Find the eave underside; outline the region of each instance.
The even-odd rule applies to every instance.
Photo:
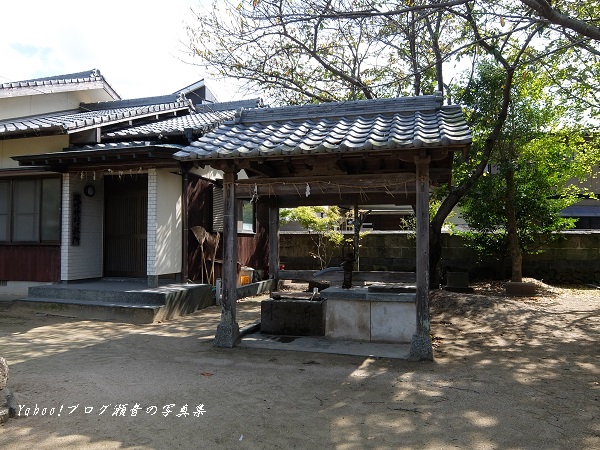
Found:
[[[451,182],[451,173],[453,148],[436,148],[405,151],[351,153],[353,154],[322,154],[299,156],[227,159],[211,160],[208,165],[216,169],[226,171],[238,171],[243,169],[249,178],[236,181],[236,197],[243,199],[251,199],[263,202],[277,202],[279,207],[350,204],[362,205],[377,204],[414,205],[416,200],[416,170],[415,159],[429,161],[429,175],[431,184],[437,185]]]

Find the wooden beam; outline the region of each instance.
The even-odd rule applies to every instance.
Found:
[[[457,150],[453,148],[445,148],[423,148],[405,151],[402,151],[397,154],[397,159],[402,161],[411,163],[415,162],[415,158],[427,156],[432,160],[436,161],[441,160],[448,158],[450,152]]]
[[[296,168],[294,165],[292,158],[288,158],[286,161],[286,164],[288,172],[293,175],[297,173],[297,169]]]
[[[278,280],[279,276],[279,264],[280,260],[279,255],[279,207],[277,202],[272,202],[269,206],[269,228],[268,232],[269,240],[269,278]]]
[[[336,162],[335,164],[342,172],[349,173],[349,168],[345,161],[341,158],[339,158]]]
[[[374,184],[380,185],[385,182],[389,184],[410,182],[412,184],[415,178],[415,173],[405,172],[403,173],[381,174],[373,174],[351,175],[346,174],[340,175],[330,175],[312,176],[284,177],[269,179],[256,179],[250,178],[236,181],[237,186],[260,184],[289,184],[316,183],[320,182],[327,183],[349,185],[355,185],[359,182],[361,185]]]
[[[390,175],[368,175],[317,177],[290,177],[275,179],[251,179],[239,180],[237,194],[241,198],[252,198],[256,192],[260,198],[272,198],[277,197],[280,201],[280,207],[288,207],[292,204],[301,205],[316,205],[355,204],[362,205],[371,204],[413,204],[412,200],[408,203],[406,199],[411,198],[415,192],[415,173],[406,173]],[[352,203],[348,200],[352,198]]]
[[[224,214],[223,225],[223,235],[224,241],[223,256],[222,279],[223,294],[221,298],[222,303],[221,320],[216,333],[214,343],[214,347],[234,347],[240,341],[239,326],[236,320],[237,262],[238,258],[237,235],[237,212],[235,183],[236,179],[236,169],[228,166],[223,175],[223,210]]]
[[[275,171],[268,163],[258,162],[250,162],[248,169],[253,171],[261,175],[271,178],[276,177],[277,173]]]
[[[285,196],[277,197],[279,208],[291,208],[299,206],[344,205],[371,205],[376,204],[399,205],[414,205],[416,197],[414,193],[409,192],[407,195],[403,193],[396,193],[393,197],[385,193],[378,193],[358,194],[354,193],[330,194],[312,194],[308,197],[301,195]],[[265,199],[269,200],[268,196],[259,197],[259,201]],[[239,198],[250,198],[252,197],[243,195]]]

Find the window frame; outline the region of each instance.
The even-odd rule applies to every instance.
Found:
[[[256,234],[257,223],[256,212],[256,203],[249,200],[241,199],[236,199],[237,219],[236,232],[239,234],[244,234],[249,235]],[[211,231],[223,232],[223,188],[217,185],[213,185],[213,230]],[[252,218],[251,229],[244,229],[244,205],[248,205],[252,207]],[[248,226],[251,222],[247,222]]]
[[[62,222],[62,177],[58,176],[28,176],[24,177],[4,177],[0,178],[0,184],[6,183],[8,187],[6,193],[7,205],[6,212],[2,214],[6,216],[7,226],[6,236],[0,236],[0,245],[5,246],[32,245],[60,245],[61,240]],[[34,183],[34,206],[32,214],[33,218],[33,231],[35,235],[33,240],[16,240],[15,233],[15,221],[18,214],[16,210],[17,199],[15,197],[17,191],[15,187],[17,182],[25,182],[30,181]],[[44,183],[47,180],[58,180],[58,190],[56,198],[58,209],[54,214],[49,214],[51,210],[46,209],[45,206]],[[48,225],[43,222],[46,220],[51,222],[54,218],[57,222],[57,234],[56,239],[41,239],[48,232]]]
[[[238,224],[237,229],[238,233],[251,234],[256,234],[256,210],[255,203],[248,200],[239,199],[238,202]],[[251,222],[244,222],[244,212],[245,208],[251,208],[251,216],[252,214]],[[250,229],[246,229],[246,225],[250,225]]]

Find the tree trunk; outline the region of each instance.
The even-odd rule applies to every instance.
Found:
[[[519,242],[517,219],[515,205],[516,189],[514,177],[515,171],[513,167],[510,167],[506,175],[507,190],[506,201],[507,228],[509,244],[509,249],[511,257],[511,282],[522,282],[522,253]]]
[[[493,150],[507,117],[511,96],[510,92],[514,75],[514,68],[511,67],[506,69],[506,77],[503,92],[503,101],[493,129],[485,142],[480,161],[469,177],[465,179],[461,185],[451,189],[449,193],[441,204],[435,216],[432,218],[430,226],[430,285],[433,286],[439,285],[439,264],[442,252],[441,235],[442,227],[445,220],[453,209],[461,199],[483,174],[484,170],[488,163]]]

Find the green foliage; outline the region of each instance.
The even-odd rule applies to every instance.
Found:
[[[463,216],[472,231],[464,233],[470,246],[484,254],[495,254],[502,257],[515,254],[511,249],[511,233],[516,233],[515,239],[522,254],[535,253],[541,244],[559,237],[558,232],[575,227],[574,219],[561,217],[560,211],[576,202],[585,191],[577,181],[590,176],[593,164],[599,154],[575,131],[561,129],[564,111],[552,103],[552,97],[545,88],[544,78],[529,72],[518,73],[519,83],[514,86],[508,116],[503,130],[496,144],[496,152],[491,161],[491,168],[470,191],[461,203]],[[476,137],[474,145],[481,145],[481,137],[485,137],[490,117],[495,114],[493,103],[486,103],[476,97],[486,91],[492,99],[501,87],[501,70],[486,62],[478,73],[479,77],[474,82],[478,88],[473,94],[469,118]],[[514,218],[516,229],[511,230],[510,217]]]
[[[441,204],[445,189],[445,186],[435,188],[430,192],[429,215],[431,217],[435,216]],[[399,229],[405,231],[411,231],[409,238],[416,238],[416,215],[410,215],[400,219]],[[452,212],[446,216],[444,223],[444,230],[454,231],[454,224],[448,220],[456,215]]]
[[[317,206],[313,207],[303,206],[295,208],[285,208],[280,210],[280,223],[283,224],[291,222],[297,222],[311,234],[316,251],[309,254],[318,261],[321,270],[329,265],[335,249],[340,247],[345,241],[344,235],[339,229],[342,220],[342,216],[338,207]]]
[[[496,166],[493,173],[481,178],[475,187],[471,190],[462,203],[462,214],[472,231],[465,233],[471,246],[482,254],[495,254],[505,258],[509,253],[509,229],[507,221],[507,202],[512,201],[516,213],[519,245],[524,254],[535,253],[541,244],[560,237],[557,232],[572,228],[576,225],[573,219],[561,217],[560,211],[579,200],[578,190],[575,186],[567,184],[577,170],[571,159],[573,150],[560,141],[560,137],[550,136],[532,141],[523,148],[523,152],[516,160]],[[515,172],[516,195],[511,199],[507,198],[506,174],[510,163]]]

